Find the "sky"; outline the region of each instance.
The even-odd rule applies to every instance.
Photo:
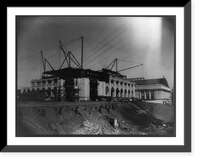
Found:
[[[17,43],[17,66],[18,88],[30,86],[30,81],[33,79],[40,79],[43,71],[41,56],[41,51],[46,59],[50,62],[54,69],[59,69],[64,59],[63,53],[59,48],[59,41],[61,41],[64,47],[65,51],[71,51],[79,62],[81,59],[81,38],[83,35],[83,68],[85,69],[100,70],[108,66],[114,59],[118,58],[118,70],[124,69],[134,66],[139,66],[134,68],[120,72],[122,75],[126,75],[129,78],[143,77],[146,79],[153,79],[165,77],[172,89],[174,85],[174,60],[175,54],[174,50],[175,17],[108,17],[106,16],[102,17],[98,16],[98,17],[56,16],[46,16],[42,17],[38,16],[18,16],[17,19],[16,29],[17,33],[16,37]],[[45,70],[52,70],[48,65]],[[63,67],[63,68],[67,67],[66,62]],[[77,66],[72,63],[73,68]]]

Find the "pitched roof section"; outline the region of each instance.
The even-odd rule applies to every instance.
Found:
[[[157,84],[161,84],[169,88],[168,82],[167,82],[166,78],[160,78],[156,79],[151,79],[137,80],[134,81],[136,85],[150,85]]]

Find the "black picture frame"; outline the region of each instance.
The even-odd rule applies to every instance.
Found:
[[[56,145],[49,146],[43,145],[39,146],[33,145],[35,146],[29,145],[7,145],[7,117],[2,120],[5,125],[5,127],[1,129],[1,133],[3,133],[1,140],[1,152],[191,152],[191,1],[189,1],[185,4],[180,4],[178,7],[184,7],[184,99],[184,145],[156,145],[138,145],[140,146],[132,145],[115,145],[117,146],[111,145],[100,145],[102,146],[96,145],[75,145],[71,146],[67,145],[55,146]],[[0,116],[7,116],[7,111],[6,106],[5,106],[3,111],[2,111]],[[177,7],[177,6],[162,6],[165,7]]]

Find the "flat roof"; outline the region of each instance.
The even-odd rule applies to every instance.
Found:
[[[168,82],[167,82],[166,78],[159,78],[157,79],[151,79],[137,80],[134,81],[136,85],[148,85],[161,84],[169,88]]]

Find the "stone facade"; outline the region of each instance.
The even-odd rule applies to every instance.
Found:
[[[110,76],[109,82],[105,83],[107,82],[97,80],[97,97],[102,97],[107,98],[105,97],[119,98],[123,97],[127,98],[131,97],[135,97],[135,83],[125,78]],[[46,94],[48,98],[54,97],[59,94],[61,96],[59,97],[64,97],[65,90],[65,80],[54,77],[55,78],[35,79],[30,82],[30,87],[22,88],[21,91],[22,93],[32,91],[42,91],[40,90],[46,91]],[[88,78],[75,78],[73,79],[74,83],[74,88],[78,88],[79,90],[79,94],[78,94],[80,102],[81,100],[85,101],[90,100],[90,91],[95,89],[91,89],[90,84],[90,79]]]
[[[161,103],[168,102],[171,100],[171,89],[169,87],[167,82],[165,78],[162,78],[158,79],[152,79],[148,80],[143,79],[139,80],[135,80],[136,85],[135,88],[135,97],[146,101],[155,102]]]
[[[90,86],[90,82],[89,78],[77,78],[77,85],[80,90],[79,93],[79,100],[82,101],[83,100],[84,101],[88,101],[90,98],[90,90],[89,92]]]
[[[78,96],[80,101],[96,100],[101,97],[105,98],[109,97],[116,98],[128,98],[135,97],[147,101],[154,101],[161,102],[171,100],[171,91],[165,78],[157,79],[145,80],[144,78],[140,79],[128,79],[124,77],[110,76],[108,82],[97,80],[97,85],[90,84],[95,81],[88,78],[73,78],[72,83],[74,88],[78,89]],[[51,77],[53,78],[37,79],[30,81],[30,87],[26,87],[21,89],[21,93],[32,91],[44,91],[48,99],[59,96],[63,99],[65,95],[66,81],[57,77]]]
[[[117,98],[122,97],[128,98],[131,97],[135,97],[135,83],[127,79],[116,77],[110,77],[109,82],[110,83],[105,83],[104,89],[102,90],[105,90],[105,96]]]

